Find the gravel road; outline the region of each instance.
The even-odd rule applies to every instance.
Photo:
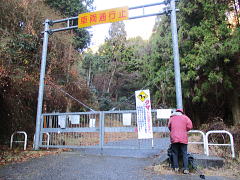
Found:
[[[37,159],[33,159],[27,162],[16,164],[9,165],[4,167],[0,168],[0,180],[197,180],[201,179],[197,176],[175,175],[158,175],[152,172],[149,167],[154,163],[155,159],[153,158],[144,158],[122,157],[112,156],[84,154],[77,152],[72,152],[68,153],[63,153],[55,155],[51,155],[43,157]],[[214,180],[230,180],[229,178],[217,177],[208,177],[205,179]]]
[[[78,153],[62,153],[62,154],[47,156],[43,157],[19,164],[14,164],[0,169],[0,179],[3,180],[54,180],[75,180],[79,179],[88,180],[107,180],[114,179],[118,180],[123,179],[144,179],[148,175],[144,170],[144,168],[152,164],[152,159],[133,158],[119,157],[115,157],[87,155],[82,155]]]
[[[156,148],[152,149],[141,149],[136,150],[124,149],[81,149],[71,152],[64,152],[60,154],[50,155],[25,162],[5,166],[0,168],[0,180],[200,180],[199,176],[183,175],[158,175],[152,171],[150,167],[160,159],[164,159],[163,155],[169,144],[169,139],[163,138],[156,142]],[[231,180],[233,179],[221,177],[205,177],[209,180]],[[122,143],[129,145],[133,144],[135,142],[129,141],[122,141]]]

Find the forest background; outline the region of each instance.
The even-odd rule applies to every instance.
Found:
[[[127,39],[123,21],[111,24],[108,37],[95,53],[88,48],[91,41],[91,34],[85,29],[74,30],[56,33],[50,36],[49,43],[45,84],[43,112],[76,112],[89,110],[67,95],[69,94],[93,109],[97,110],[126,109],[135,109],[134,91],[141,89],[150,89],[152,104],[152,108],[175,108],[176,104],[170,22],[170,17],[167,15],[156,18],[155,26],[149,40],[144,40],[140,37]],[[193,121],[195,129],[207,127],[214,128],[230,128],[233,124],[232,132],[238,140],[240,136],[240,51],[239,0],[181,0],[176,4],[180,10],[177,14],[182,85],[184,109],[186,113]],[[23,130],[33,137],[35,129],[42,43],[42,37],[43,23],[45,19],[61,19],[65,17],[77,16],[78,14],[94,10],[93,0],[5,0],[0,0],[0,138],[0,144],[7,144],[12,133],[17,130]]]

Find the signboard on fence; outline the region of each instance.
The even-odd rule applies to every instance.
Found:
[[[80,116],[78,115],[70,115],[68,116],[71,123],[72,124],[79,124],[80,122]]]
[[[66,115],[59,115],[58,118],[58,125],[61,126],[59,127],[63,129],[66,128]]]
[[[151,107],[150,94],[149,90],[142,90],[138,91],[135,91],[136,104],[137,118],[138,137],[138,139],[146,139],[153,138],[152,121]]]
[[[131,126],[131,122],[132,114],[130,113],[124,113],[123,116],[123,125],[126,126]]]
[[[172,113],[172,109],[157,109],[157,119],[169,119]]]
[[[86,13],[80,14],[78,16],[78,28],[88,27],[94,25],[106,23],[111,23],[119,21],[127,20],[128,18],[128,7],[119,7],[121,8],[116,8],[105,10],[93,12]]]
[[[94,128],[96,123],[96,119],[91,118],[89,121],[89,126],[90,128]]]

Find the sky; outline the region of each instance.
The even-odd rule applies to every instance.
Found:
[[[126,20],[124,21],[125,25],[125,29],[127,33],[127,38],[129,38],[139,36],[146,40],[150,37],[155,21],[156,16],[152,16],[152,17],[141,18],[132,20]],[[95,0],[94,5],[96,8],[95,12],[96,11],[114,8],[126,6],[131,7],[133,7],[141,5],[150,4],[164,1],[162,0]],[[98,46],[104,43],[104,39],[108,36],[108,32],[110,25],[110,23],[106,23],[108,24],[103,24],[92,26],[89,30],[93,36],[92,35],[91,45],[90,45],[92,49],[97,49]],[[164,6],[157,6],[153,7],[149,7],[144,10],[145,14],[160,12]],[[140,10],[130,10],[129,13],[129,17],[138,16],[138,15],[142,15],[143,9],[138,9]]]

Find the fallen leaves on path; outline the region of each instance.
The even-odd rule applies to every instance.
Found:
[[[43,150],[36,151],[29,149],[25,151],[21,149],[14,149],[10,150],[9,148],[2,146],[0,148],[0,166],[9,164],[14,163],[18,163],[27,161],[34,158],[37,158],[48,155],[62,153],[60,152],[64,151],[63,149],[59,149]]]

